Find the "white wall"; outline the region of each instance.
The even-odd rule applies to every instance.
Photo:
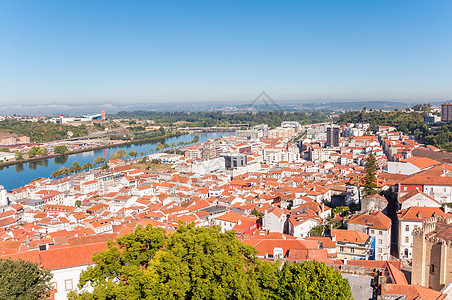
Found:
[[[67,299],[67,293],[70,292],[66,290],[66,283],[65,285],[66,280],[72,280],[72,286],[73,290],[76,290],[80,275],[82,271],[87,269],[88,265],[80,266],[61,269],[53,270],[50,272],[53,274],[53,278],[51,282],[56,284],[57,291],[55,295],[55,300],[63,300]],[[85,290],[92,291],[92,287],[89,287]]]

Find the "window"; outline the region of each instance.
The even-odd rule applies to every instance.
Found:
[[[70,280],[65,280],[65,290],[67,291],[71,291],[73,288],[73,283],[72,279],[68,279]]]
[[[406,225],[405,227],[405,231],[409,231],[409,225]]]
[[[340,252],[344,252],[344,247],[342,245],[340,248]]]
[[[382,244],[382,239],[379,239],[378,242],[378,244]]]
[[[381,231],[379,231],[379,235],[382,236],[383,234],[383,232]]]
[[[351,248],[350,250],[352,250],[349,252],[354,253],[355,253],[355,248]]]
[[[435,267],[432,263],[430,266],[430,273],[433,275],[435,272]]]
[[[409,237],[405,237],[405,243],[409,243]]]
[[[372,228],[371,233],[372,234],[374,234],[374,230]]]
[[[378,253],[382,253],[382,248],[378,248],[377,251],[378,249]]]
[[[406,186],[402,189],[405,191],[407,191],[407,187]]]

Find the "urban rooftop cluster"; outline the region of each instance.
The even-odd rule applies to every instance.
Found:
[[[68,292],[77,289],[80,273],[92,264],[92,254],[107,249],[107,241],[131,233],[139,226],[160,227],[171,233],[183,223],[203,227],[218,225],[223,233],[234,229],[237,239],[256,248],[261,260],[301,261],[314,260],[331,266],[348,278],[355,299],[394,299],[398,296],[408,295],[407,299],[444,299],[451,295],[452,267],[452,215],[449,208],[452,201],[452,154],[441,152],[434,146],[420,144],[391,126],[379,126],[376,132],[369,131],[369,124],[324,124],[302,125],[294,121],[286,121],[272,130],[264,123],[247,130],[238,130],[234,135],[188,147],[184,154],[156,153],[145,156],[143,160],[163,162],[172,166],[166,170],[153,171],[133,167],[131,163],[120,159],[109,159],[107,168],[95,168],[58,179],[41,178],[9,192],[0,187],[0,256],[6,258],[30,260],[53,271],[54,299],[65,299]],[[406,278],[403,271],[412,267],[411,278]],[[374,281],[375,269],[380,277]]]

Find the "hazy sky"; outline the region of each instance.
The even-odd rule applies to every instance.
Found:
[[[0,104],[97,103],[250,100],[264,90],[275,99],[326,100],[377,99],[416,100],[420,99],[443,100],[452,98],[452,0],[420,1],[377,1],[370,0],[348,1],[213,1],[91,1],[41,1],[1,0],[0,5]]]

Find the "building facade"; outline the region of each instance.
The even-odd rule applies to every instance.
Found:
[[[413,234],[413,262],[412,283],[433,289],[438,291],[444,288],[452,279],[452,217],[442,218],[444,217],[434,217],[424,221],[422,228],[417,228]]]

